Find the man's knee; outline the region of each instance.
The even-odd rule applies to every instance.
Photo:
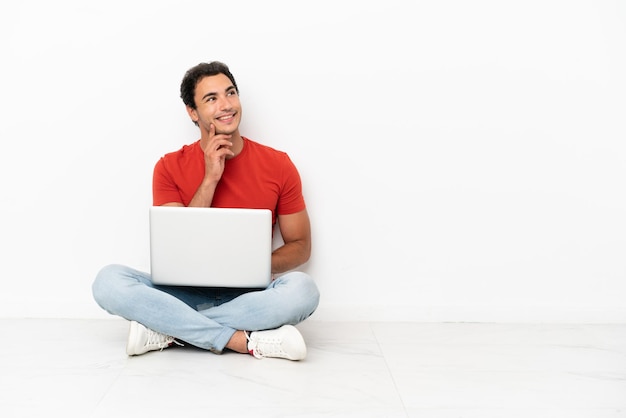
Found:
[[[123,266],[115,264],[111,264],[104,267],[98,272],[92,284],[92,294],[96,302],[105,309],[108,301],[115,298],[114,294],[115,283],[116,279],[123,275],[123,271],[127,268]]]
[[[303,272],[295,271],[297,272],[291,272],[279,278],[279,279],[284,281],[287,286],[291,287],[293,293],[291,296],[291,301],[296,302],[292,305],[298,309],[305,316],[300,319],[302,320],[311,315],[318,308],[320,297],[320,292],[315,282],[311,276]]]

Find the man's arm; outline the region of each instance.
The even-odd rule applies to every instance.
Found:
[[[272,273],[277,274],[282,273],[297,267],[309,260],[311,252],[311,233],[309,216],[306,209],[294,214],[282,215],[278,215],[278,223],[280,231],[284,244],[273,252],[272,257]]]
[[[198,188],[192,199],[189,203],[188,207],[210,207],[217,182],[213,185],[211,184],[207,184],[206,185],[204,181]],[[164,206],[173,206],[182,207],[185,205],[181,202],[169,202],[161,205]]]
[[[231,148],[233,144],[230,140],[233,135],[216,134],[215,127],[212,123],[209,129],[207,144],[203,147],[205,166],[205,175],[188,206],[191,207],[210,207],[211,205],[214,193],[224,171],[225,162],[225,158],[235,156]]]
[[[205,175],[202,181],[188,205],[190,207],[210,207],[212,202],[213,196],[224,170],[225,162],[227,156],[235,156],[231,148],[233,144],[229,141],[233,135],[215,134],[215,126],[210,124],[209,139],[207,143],[203,148],[205,165]],[[185,206],[180,202],[169,202],[162,205],[165,206]]]

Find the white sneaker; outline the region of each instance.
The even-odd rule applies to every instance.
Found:
[[[168,336],[154,331],[135,321],[130,321],[130,328],[126,351],[129,356],[140,355],[152,350],[162,350],[174,344],[183,345],[175,341],[174,337]]]
[[[292,360],[301,360],[305,358],[307,352],[305,343],[303,338],[297,329],[291,325],[285,325],[277,329],[251,332],[248,338],[248,350],[250,354],[257,358],[271,357],[276,358],[282,358]]]

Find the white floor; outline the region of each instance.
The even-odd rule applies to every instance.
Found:
[[[626,417],[626,325],[610,325],[361,323],[320,322],[312,319],[298,326],[308,343],[308,357],[302,362],[273,359],[259,359],[233,353],[218,355],[190,347],[168,349],[130,358],[124,352],[128,325],[123,319],[86,320],[4,319],[0,324],[5,339],[0,348],[0,417],[208,417],[221,416],[244,417],[402,417],[540,418],[544,417],[593,418]]]

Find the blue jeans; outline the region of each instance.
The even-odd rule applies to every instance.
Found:
[[[265,289],[209,288],[154,285],[149,274],[124,266],[115,264],[104,267],[97,275],[92,287],[94,299],[107,312],[138,322],[155,331],[175,337],[192,345],[218,353],[222,351],[236,330],[254,331],[278,328],[286,324],[294,325],[308,318],[317,308],[319,301],[319,290],[310,276],[302,272],[290,272],[278,277]]]

